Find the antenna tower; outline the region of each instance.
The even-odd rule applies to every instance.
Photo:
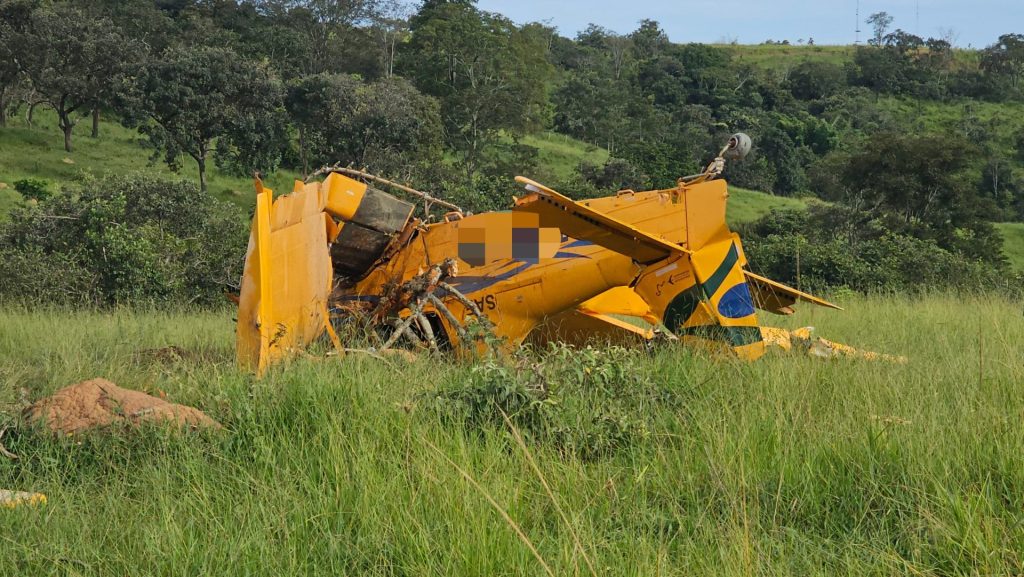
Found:
[[[860,0],[857,0],[856,4],[855,21],[855,45],[859,45],[860,24],[859,10]]]

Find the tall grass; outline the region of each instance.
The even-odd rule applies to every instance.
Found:
[[[600,575],[1020,574],[1024,569],[1024,416],[1022,303],[981,296],[964,299],[940,295],[917,300],[877,297],[844,299],[845,312],[802,310],[788,326],[811,324],[831,339],[910,357],[906,365],[851,360],[829,361],[779,354],[751,364],[708,357],[671,346],[629,356],[634,377],[666,393],[648,398],[632,418],[643,419],[651,433],[605,456],[583,459],[527,434],[522,445],[503,422],[469,427],[440,417],[424,400],[476,379],[473,367],[442,358],[404,364],[351,355],[340,361],[298,360],[257,380],[233,367],[231,313],[47,312],[0,311],[0,404],[12,418],[21,387],[33,399],[79,380],[102,375],[128,388],[165,392],[170,399],[200,407],[227,426],[223,433],[177,435],[153,427],[132,435],[108,434],[56,439],[23,426],[4,443],[22,459],[0,461],[0,488],[46,492],[46,507],[0,510],[0,575],[86,574],[237,575],[540,575],[545,570],[510,524],[518,526],[554,574],[590,574],[584,554]],[[192,353],[181,361],[162,361],[139,351],[172,344]]]

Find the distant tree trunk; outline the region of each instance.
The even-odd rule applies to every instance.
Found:
[[[91,138],[99,138],[99,129],[100,111],[98,107],[95,107],[92,112],[92,123]]]
[[[0,127],[6,127],[7,113],[6,88],[0,90]]]
[[[72,131],[73,127],[69,124],[62,127],[62,129],[64,136],[64,145],[65,151],[69,153],[73,152],[72,137]]]
[[[199,174],[200,191],[205,194],[207,191],[206,164],[207,154],[207,148],[205,144],[199,146],[199,154],[194,157],[197,162]]]
[[[33,100],[28,103],[28,107],[26,113],[26,121],[28,128],[33,128],[33,123],[34,109],[38,103]]]
[[[72,132],[74,125],[71,121],[71,116],[70,111],[64,110],[62,106],[57,109],[58,115],[58,127],[62,130],[64,137],[64,147],[66,152],[73,152],[72,137]]]

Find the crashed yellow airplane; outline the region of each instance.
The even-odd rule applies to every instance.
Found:
[[[334,170],[321,182],[297,183],[291,194],[276,198],[257,181],[257,202],[239,298],[237,353],[239,363],[258,372],[304,348],[326,333],[343,351],[334,327],[353,321],[377,333],[382,349],[404,342],[458,351],[479,350],[495,345],[513,349],[527,340],[580,343],[592,340],[652,339],[660,335],[696,345],[728,350],[747,360],[762,356],[767,342],[790,345],[788,332],[760,327],[755,309],[788,315],[797,301],[839,309],[831,303],[748,271],[740,237],[726,226],[727,184],[719,178],[726,158],[744,156],[750,145],[749,137],[738,133],[703,173],[681,179],[674,188],[639,192],[625,190],[612,196],[578,202],[528,178],[516,177],[525,190],[509,211],[468,215],[452,210],[439,223],[413,218],[414,205]],[[475,321],[485,323],[494,338],[481,339],[479,331],[468,330]]]

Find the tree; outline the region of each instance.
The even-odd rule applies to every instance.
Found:
[[[22,80],[22,73],[17,60],[18,52],[15,42],[15,35],[26,27],[35,4],[29,0],[20,1],[0,1],[0,127],[6,126],[8,106],[18,87],[18,83]]]
[[[436,99],[422,94],[407,80],[396,77],[361,86],[357,93],[357,107],[354,113],[351,156],[355,162],[396,177],[411,177],[411,172],[417,163],[427,161],[436,163],[441,161],[442,138],[443,130],[439,103]]]
[[[256,0],[257,8],[280,25],[266,26],[267,35],[252,38],[250,43],[257,49],[270,37],[277,52],[284,54],[301,74],[315,74],[333,72],[357,72],[370,77],[381,76],[381,47],[375,31],[364,26],[388,17],[388,7],[394,0]],[[239,33],[247,33],[243,28]]]
[[[13,55],[7,47],[6,43],[0,43],[0,127],[6,127],[8,103],[11,95],[14,91],[21,74]]]
[[[381,44],[381,53],[383,60],[382,66],[385,78],[390,78],[394,73],[398,43],[405,41],[409,34],[409,20],[412,10],[411,6],[400,0],[386,0],[379,7],[373,18],[373,26]]]
[[[1001,258],[1001,239],[987,219],[996,210],[992,199],[980,196],[970,177],[970,163],[978,151],[974,145],[959,135],[951,134],[921,136],[891,133],[877,133],[868,138],[858,152],[850,156],[842,170],[843,203],[873,216],[887,219],[889,228],[921,238],[933,240],[941,247],[977,258],[995,261]]]
[[[666,33],[661,29],[660,24],[655,20],[645,19],[640,22],[638,29],[631,33],[629,37],[632,41],[637,58],[642,60],[653,58],[659,55],[667,48],[671,45]]]
[[[1018,91],[1022,88],[1022,80],[1024,80],[1024,34],[1007,34],[1001,36],[997,42],[983,51],[981,66],[986,73],[1005,78],[1011,90]]]
[[[347,134],[351,133],[350,123],[352,119],[352,112],[356,106],[356,94],[360,85],[359,80],[351,76],[336,74],[319,74],[301,77],[288,83],[285,105],[298,132],[300,158],[303,176],[309,173],[310,150],[313,151],[313,163],[324,164],[343,161],[332,147],[341,146]]]
[[[299,132],[303,171],[308,173],[309,159],[318,165],[338,163],[372,167],[376,170],[394,176],[408,176],[410,171],[418,162],[429,159],[437,160],[440,155],[442,128],[438,103],[435,99],[421,94],[407,81],[400,78],[384,79],[371,84],[364,84],[352,76],[323,74],[305,77],[291,82],[288,89],[287,107]]]
[[[18,25],[5,27],[3,41],[18,67],[44,102],[53,107],[58,116],[58,124],[64,135],[64,147],[67,152],[72,152],[72,133],[74,126],[99,103],[109,98],[112,92],[118,89],[134,65],[138,62],[145,50],[141,44],[124,36],[109,18],[91,17],[69,3],[46,3],[34,8],[26,19]]]
[[[886,12],[883,11],[871,14],[867,19],[866,23],[872,26],[873,32],[873,38],[868,42],[880,47],[894,19]]]
[[[546,120],[547,94],[546,83],[551,73],[546,54],[546,45],[539,35],[525,33],[505,17],[477,10],[470,2],[435,2],[426,2],[412,20],[413,32],[411,40],[406,46],[410,54],[406,68],[420,90],[439,99],[448,144],[458,151],[462,166],[470,177],[476,173],[490,148],[497,144],[502,133],[517,136],[542,126]]]
[[[270,170],[275,167],[285,143],[283,136],[283,87],[266,65],[247,61],[230,49],[205,47],[173,48],[147,65],[128,97],[128,125],[137,125],[158,151],[163,151],[167,164],[174,169],[180,168],[179,158],[183,153],[197,161],[201,191],[207,191],[207,161],[217,138],[219,150],[235,157],[238,171],[250,169]]]
[[[846,85],[846,76],[844,70],[838,65],[822,61],[805,61],[796,66],[789,75],[788,81],[792,92],[795,97],[804,100],[815,100],[829,97]]]

